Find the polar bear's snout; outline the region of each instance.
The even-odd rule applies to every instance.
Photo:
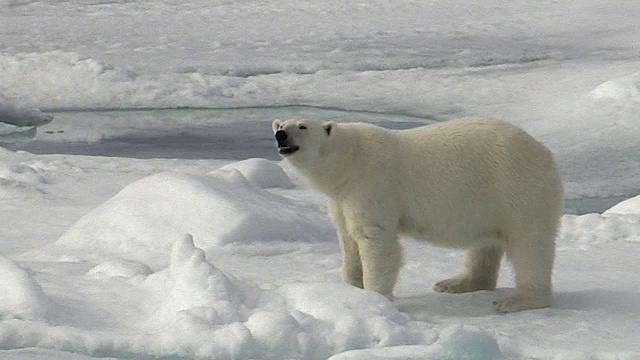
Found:
[[[278,145],[280,145],[284,144],[284,142],[288,137],[286,131],[282,130],[278,130],[275,134],[276,139],[278,143]]]
[[[275,132],[276,141],[277,141],[279,152],[282,155],[287,155],[292,154],[298,150],[300,150],[298,146],[292,144],[290,138],[285,130],[279,130]]]

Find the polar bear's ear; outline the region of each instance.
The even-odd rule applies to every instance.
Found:
[[[336,124],[334,121],[324,122],[323,126],[326,132],[326,133],[328,137],[331,133],[331,132]]]
[[[272,123],[272,128],[273,132],[276,132],[279,128],[282,123],[283,122],[279,119],[275,119]]]

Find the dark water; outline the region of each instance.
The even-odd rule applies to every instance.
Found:
[[[397,129],[410,128],[434,122],[433,118],[421,118],[407,115],[298,106],[231,109],[163,109],[96,111],[74,111],[53,113],[54,121],[38,129],[37,134],[23,133],[13,138],[0,138],[0,145],[11,150],[21,150],[36,154],[61,154],[149,159],[158,158],[239,160],[258,157],[273,160],[279,160],[271,129],[271,121],[275,119],[300,118],[343,121],[363,121],[377,124],[384,127]],[[569,199],[565,201],[565,212],[573,214],[580,214],[603,211],[628,197],[616,196],[597,198]]]
[[[279,158],[274,143],[271,127],[272,119],[300,118],[345,121],[366,121],[390,128],[409,128],[433,122],[433,120],[403,115],[297,106],[285,107],[228,109],[164,109],[64,112],[54,113],[54,122],[40,128],[36,136],[29,140],[7,142],[1,145],[12,150],[22,150],[37,154],[62,154],[143,158],[225,159],[238,160],[255,157],[260,157],[274,160]],[[94,134],[101,134],[96,140]]]

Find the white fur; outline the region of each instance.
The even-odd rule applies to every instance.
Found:
[[[505,251],[512,264],[516,275],[515,296],[494,303],[494,308],[502,313],[549,306],[551,302],[551,277],[554,258],[555,238],[562,210],[563,192],[561,180],[552,152],[519,128],[502,121],[479,118],[463,118],[407,130],[390,130],[363,123],[324,123],[301,120],[274,121],[272,129],[286,131],[288,143],[299,147],[298,151],[284,156],[312,185],[330,197],[330,215],[337,229],[343,256],[344,281],[362,288],[375,290],[391,298],[402,260],[398,236],[403,234],[441,246],[465,249],[465,271],[455,277],[436,283],[435,290],[454,293],[495,289],[501,258]]]

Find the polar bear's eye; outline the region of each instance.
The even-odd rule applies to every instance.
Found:
[[[307,126],[305,125],[300,125],[299,128],[301,130],[306,130],[307,128]]]

